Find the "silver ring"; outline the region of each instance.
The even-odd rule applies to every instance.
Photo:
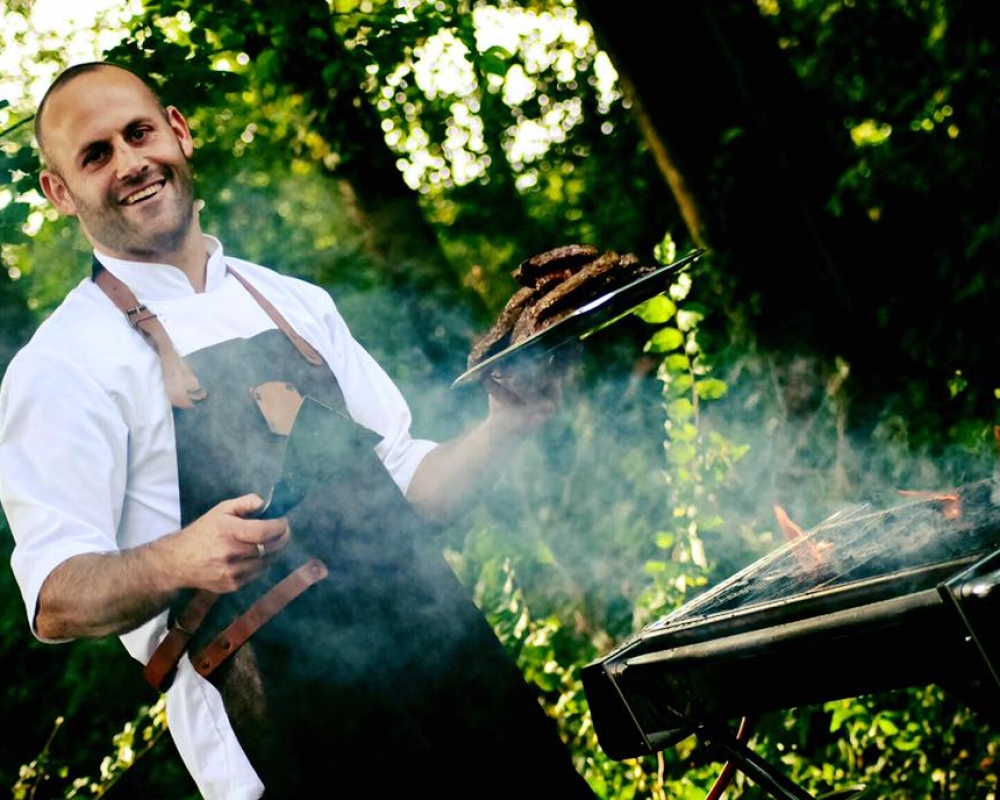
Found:
[[[265,545],[261,542],[257,542],[256,544],[258,557],[262,559],[265,557],[266,553]]]

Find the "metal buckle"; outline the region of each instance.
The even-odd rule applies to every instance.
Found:
[[[156,316],[143,303],[139,305],[126,309],[125,314],[129,322],[133,327],[137,327],[140,323]]]

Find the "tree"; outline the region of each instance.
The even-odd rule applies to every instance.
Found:
[[[851,367],[850,393],[855,397],[854,425],[871,430],[886,396],[906,387],[915,395],[914,423],[923,406],[950,420],[993,415],[996,377],[988,356],[998,341],[988,310],[997,287],[993,273],[997,229],[996,164],[987,143],[999,124],[987,79],[998,50],[974,3],[770,3],[713,2],[670,6],[661,25],[637,25],[604,0],[580,0],[580,8],[632,89],[649,122],[644,131],[688,190],[678,203],[697,209],[694,236],[704,236],[712,248],[732,332],[749,331],[769,352],[805,352],[844,358]],[[967,380],[964,402],[956,403],[946,389],[957,372]],[[655,70],[645,66],[652,52],[664,53]]]

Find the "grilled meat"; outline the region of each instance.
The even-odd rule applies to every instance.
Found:
[[[530,257],[521,262],[512,274],[516,282],[523,286],[536,286],[539,278],[548,274],[559,271],[567,270],[571,272],[586,264],[598,255],[598,249],[592,245],[586,244],[567,244]]]
[[[511,274],[519,286],[489,330],[475,342],[467,359],[469,369],[490,357],[539,333],[593,300],[654,270],[655,266],[643,266],[634,254],[621,255],[614,251],[600,252],[596,247],[586,244],[568,244],[533,256],[521,262]]]

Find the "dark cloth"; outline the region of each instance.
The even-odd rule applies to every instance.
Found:
[[[371,448],[379,438],[350,420],[334,376],[327,368],[309,365],[278,330],[244,340],[232,340],[186,357],[209,395],[191,410],[175,409],[183,523],[189,523],[221,500],[254,491],[266,498],[280,475],[285,456],[308,463],[312,487],[289,513],[294,542],[274,558],[266,576],[252,586],[221,598],[190,646],[193,653],[274,583],[311,556],[322,558],[330,575],[297,598],[213,674],[237,736],[266,787],[267,799],[314,797],[317,785],[362,786],[362,796],[391,797],[419,789],[439,798],[504,798],[540,796],[569,800],[595,797],[572,763],[552,721],[441,554],[432,530],[416,515]],[[251,388],[267,381],[290,382],[307,400],[308,414],[300,414],[290,439],[271,432],[251,397]]]

